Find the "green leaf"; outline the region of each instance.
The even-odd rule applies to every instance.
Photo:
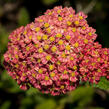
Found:
[[[94,92],[93,88],[92,88],[88,86],[86,87],[79,87],[75,90],[71,92],[69,96],[69,101],[70,99],[72,103],[73,102],[89,97],[93,97],[91,96],[95,93]]]
[[[2,53],[3,54],[6,49],[6,48],[8,41],[8,34],[4,27],[1,25],[0,26],[0,60],[1,58]]]
[[[3,66],[4,58],[4,57],[1,53],[0,55],[0,63],[3,67],[4,65]]]
[[[27,96],[35,96],[38,92],[39,91],[35,88],[31,87],[30,89],[26,91]]]
[[[21,90],[15,80],[13,80],[7,73],[5,69],[1,74],[1,77],[0,86],[2,89],[6,89],[8,92],[12,93],[23,92],[23,90]],[[8,83],[8,84],[7,85],[7,83]]]
[[[46,100],[37,106],[36,107],[35,109],[55,109],[56,107],[56,103],[53,99],[49,99],[47,100]]]
[[[11,104],[11,102],[9,101],[5,101],[0,107],[0,109],[9,109],[9,108]]]
[[[20,104],[21,102],[20,108],[18,109],[32,109],[32,106],[34,102],[32,98],[30,97],[24,97],[23,99],[22,97]]]
[[[48,5],[50,5],[58,1],[59,0],[42,0],[43,4]]]
[[[24,25],[24,26],[29,23],[29,18],[30,20],[28,12],[26,9],[27,8],[21,8],[19,13],[18,22],[19,27],[20,26]]]
[[[93,97],[94,93],[94,89],[92,87],[88,86],[83,86],[79,87],[73,91],[72,91],[68,94],[69,95],[63,98],[59,101],[59,109],[63,108],[61,109],[63,109],[65,105],[65,104],[69,104],[69,103],[73,105],[73,104],[77,103],[77,107],[81,107],[79,108],[74,108],[77,109],[84,109],[84,105],[85,107],[88,103],[92,102]]]
[[[101,78],[98,84],[93,84],[93,87],[95,87],[105,90],[109,89],[109,82],[105,77],[101,77]]]
[[[88,107],[87,109],[103,109],[105,108],[99,107]],[[76,109],[86,109],[84,107],[75,107],[77,108],[73,108]]]
[[[93,96],[94,92],[93,88],[88,86],[86,87],[87,86],[83,87],[79,87],[75,90],[70,93],[67,99],[67,102],[72,103],[77,102],[79,107],[83,107],[85,106],[92,101]],[[83,108],[81,108],[81,109],[82,109]]]
[[[95,10],[100,11],[98,10],[102,10],[103,6],[103,3],[99,1],[99,3],[98,1],[95,7]]]

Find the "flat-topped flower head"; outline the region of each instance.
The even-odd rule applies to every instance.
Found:
[[[52,9],[48,10],[44,13],[44,15],[37,17],[34,22],[31,23],[24,27],[23,26],[19,28],[12,32],[9,36],[8,50],[7,51],[4,55],[4,64],[7,71],[10,76],[17,81],[21,89],[26,90],[31,86],[38,89],[42,92],[45,93],[49,93],[53,95],[57,95],[64,94],[75,89],[79,84],[80,81],[88,81],[91,83],[98,83],[98,80],[99,82],[101,76],[106,76],[107,79],[109,79],[109,49],[105,48],[102,48],[100,44],[93,41],[95,40],[97,36],[94,29],[88,25],[86,20],[87,16],[84,13],[80,12],[76,14],[74,9],[70,8],[72,7],[67,8],[69,7],[62,8],[61,6],[57,6]]]

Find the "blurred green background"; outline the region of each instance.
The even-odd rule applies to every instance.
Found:
[[[32,88],[27,91],[23,91],[19,89],[19,87],[14,80],[10,77],[9,77],[4,68],[2,62],[3,64],[3,54],[6,52],[7,48],[8,36],[13,30],[22,25],[25,25],[30,22],[34,21],[34,18],[39,16],[43,14],[47,9],[50,9],[58,5],[66,6],[70,6],[74,8],[76,12],[80,11],[84,11],[88,16],[87,20],[88,20],[89,25],[93,27],[97,30],[98,37],[96,41],[99,41],[103,46],[104,47],[109,47],[109,0],[0,0],[0,109],[109,109],[109,83],[106,81],[101,80],[100,85],[101,85],[101,89],[96,87],[97,88],[90,87],[88,84],[82,85],[75,90],[75,91],[71,92],[66,95],[55,96],[55,97],[48,95],[40,93],[37,89]],[[107,85],[103,85],[103,82],[107,83]],[[104,89],[106,90],[101,90]]]

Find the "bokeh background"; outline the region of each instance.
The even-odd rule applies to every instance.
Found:
[[[37,17],[43,14],[47,9],[51,9],[55,6],[60,6],[58,5],[66,6],[70,6],[76,10],[76,12],[81,11],[85,12],[88,16],[87,20],[88,20],[89,25],[93,27],[97,30],[98,37],[96,41],[99,41],[103,46],[104,47],[109,47],[109,0],[0,0],[0,109],[109,109],[109,91],[108,86],[109,88],[109,83],[106,81],[102,81],[107,83],[107,85],[104,85],[101,80],[101,89],[93,86],[93,87],[88,84],[83,84],[74,91],[71,92],[65,95],[55,96],[48,95],[40,93],[37,89],[32,88],[27,91],[23,91],[19,89],[19,87],[14,80],[10,77],[9,77],[4,68],[3,63],[3,55],[6,51],[7,49],[8,35],[15,29],[22,25],[25,25],[30,22],[34,21],[35,17]]]

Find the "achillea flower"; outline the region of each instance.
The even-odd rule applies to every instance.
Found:
[[[101,48],[101,45],[97,43],[92,43],[94,44],[90,46],[86,46],[86,49],[84,49],[83,54],[84,56],[80,64],[79,65],[80,69],[80,73],[82,77],[82,80],[85,81],[86,81],[86,77],[88,81],[92,83],[98,83],[100,79],[100,77],[105,76],[108,78],[108,73],[109,75],[108,71],[109,63],[109,49],[105,48]]]
[[[53,9],[49,10],[46,11],[44,15],[40,16],[37,18],[35,18],[35,21],[31,23],[24,27],[23,26],[17,29],[11,33],[9,37],[8,50],[4,55],[4,64],[10,76],[17,81],[17,82],[20,86],[21,89],[26,90],[28,89],[30,85],[38,89],[44,93],[50,93],[54,95],[64,94],[75,89],[79,84],[80,80],[83,81],[88,81],[92,83],[98,83],[98,80],[99,82],[101,76],[106,76],[108,80],[109,78],[109,49],[105,48],[102,48],[101,45],[93,41],[95,40],[97,36],[94,29],[88,25],[86,20],[87,16],[84,13],[80,12],[76,14],[75,13],[75,9],[74,11],[71,7],[67,8],[68,7],[63,8],[59,6]]]

